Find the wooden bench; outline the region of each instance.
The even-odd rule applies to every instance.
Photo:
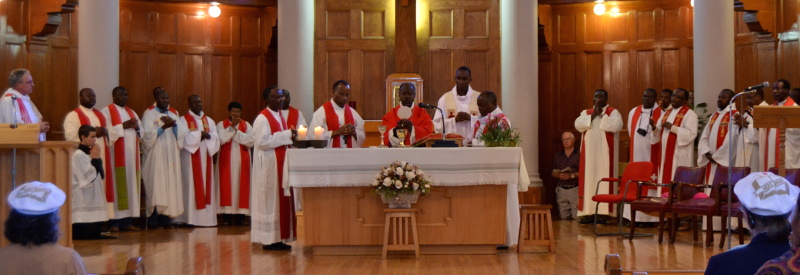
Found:
[[[604,269],[606,275],[623,275],[621,274],[645,275],[701,275],[706,272],[703,270],[655,270],[643,271],[631,270],[623,270],[621,266],[621,262],[619,254],[607,254],[605,258],[605,262]]]

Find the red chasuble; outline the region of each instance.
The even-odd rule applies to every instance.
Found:
[[[191,155],[192,173],[196,205],[196,209],[205,209],[206,205],[210,205],[211,201],[210,191],[212,187],[211,184],[211,172],[213,163],[210,155],[206,154],[206,162],[205,187],[203,181],[204,176],[202,173],[202,167],[201,150],[199,149]],[[198,124],[195,118],[190,112],[183,116],[187,122],[188,128],[190,132],[198,130]],[[201,117],[203,129],[203,131],[208,132],[210,131],[209,125],[205,115]],[[205,195],[207,190],[210,195]]]
[[[433,132],[433,126],[432,119],[426,111],[420,108],[412,108],[412,116],[408,119],[414,124],[415,137],[418,139],[425,138]],[[397,116],[397,112],[402,105],[399,105],[394,108],[383,117],[381,124],[387,126],[387,129],[393,129],[401,119]],[[388,131],[383,137],[384,141],[387,146],[391,146],[389,139],[389,137],[392,133]],[[415,141],[410,141],[410,132],[405,139],[405,144],[411,144]]]
[[[584,186],[583,181],[585,178],[585,167],[586,163],[585,154],[581,153],[580,157],[579,176],[579,192],[578,209],[583,211],[583,202]],[[608,177],[613,177],[615,166],[614,162],[615,146],[615,142],[614,133],[605,132],[607,143],[609,150],[609,172]],[[610,116],[615,109],[607,105],[604,115]],[[581,142],[581,152],[585,152],[585,146],[586,142]],[[594,110],[595,109],[587,109],[586,111],[587,115],[592,115]],[[609,195],[613,193],[613,188],[610,184],[608,188]],[[586,131],[582,135],[581,140],[585,140]],[[609,213],[613,210],[609,203]]]
[[[105,179],[105,186],[106,200],[110,203],[115,202],[114,191],[114,181],[113,177],[108,176],[111,171],[111,167],[110,160],[111,162],[110,151],[108,145],[107,139],[104,139],[104,146],[105,154],[104,169],[106,174]],[[88,116],[87,117],[79,107],[73,110],[78,116],[81,125],[91,125],[91,121]],[[100,127],[106,128],[106,120],[104,115],[99,111],[93,108],[92,109],[93,113],[95,114],[100,122]],[[127,192],[124,192],[126,196],[127,199]],[[119,197],[122,194],[118,194]]]
[[[667,130],[668,137],[666,146],[663,152],[664,156],[663,171],[663,178],[659,180],[663,183],[670,183],[673,177],[672,167],[677,141],[677,134],[670,132],[672,131]],[[679,110],[673,123],[673,127],[680,127],[685,115],[690,109],[688,106],[682,106]],[[661,123],[665,123],[674,109],[670,109],[663,115]],[[662,126],[660,137],[662,137],[665,132]],[[662,193],[670,191],[668,190],[662,190]]]
[[[249,209],[250,189],[250,151],[246,146],[239,144],[238,148],[233,149],[233,138],[231,141],[221,146],[219,157],[219,192],[220,206],[232,206],[232,201],[231,168],[229,164],[231,159],[231,154],[232,150],[239,150],[240,154],[240,165],[239,203],[238,208]],[[242,121],[237,126],[238,130],[244,133],[247,132],[247,123]],[[226,119],[223,123],[223,128],[226,129],[232,125],[230,119]]]
[[[775,136],[775,140],[770,142],[769,137],[771,131],[779,130],[776,128],[767,128],[766,137],[767,137],[765,146],[764,147],[764,170],[768,170],[768,166],[769,150],[770,146],[774,147],[775,152],[774,156],[775,160],[775,166],[777,167],[780,162],[780,140],[779,135],[780,137],[779,131]],[[792,98],[788,97],[787,98],[782,106],[793,106],[795,103]],[[770,106],[778,106],[777,101]]]
[[[117,202],[119,210],[128,210],[127,177],[125,142],[125,138],[123,134],[114,144],[114,169],[115,176],[111,179],[116,187],[117,191]],[[108,106],[112,127],[123,123],[118,109],[114,103]],[[135,148],[136,166],[135,164],[136,174],[136,183],[132,183],[138,185],[141,175],[139,145],[139,139],[137,135],[136,140],[137,145]],[[125,107],[125,110],[131,119],[136,117],[132,109]],[[108,159],[110,163],[112,160]]]
[[[287,239],[292,236],[296,236],[296,227],[290,226],[295,223],[294,221],[295,217],[294,213],[293,194],[289,196],[284,196],[281,191],[281,188],[276,188],[276,192],[278,192],[279,202],[280,226],[281,239]],[[274,148],[277,164],[278,187],[283,181],[283,169],[285,160],[286,152],[288,145],[285,145]],[[268,109],[265,109],[260,112],[268,120],[272,134],[280,132],[287,128],[285,122],[282,117],[280,123],[275,119]],[[328,116],[326,120],[330,121],[332,117]]]
[[[334,110],[333,104],[329,101],[322,105],[326,115],[327,131],[334,131],[340,128],[338,116]],[[345,105],[344,109],[345,117],[345,124],[351,124],[355,125],[354,119],[352,113],[351,107],[349,105]],[[332,148],[341,148],[341,138],[337,136],[338,137],[331,137],[333,141]],[[347,143],[347,148],[352,148],[355,141],[353,137],[349,135]]]

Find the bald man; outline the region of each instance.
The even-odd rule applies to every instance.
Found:
[[[561,138],[561,142],[564,149],[556,154],[551,175],[556,179],[556,188],[557,202],[559,210],[559,215],[562,220],[569,219],[577,219],[578,203],[578,176],[580,160],[580,152],[574,149],[575,141],[575,135],[571,132],[567,131],[562,133]]]

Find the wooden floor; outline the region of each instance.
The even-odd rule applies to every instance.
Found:
[[[507,250],[499,250],[497,255],[422,255],[421,260],[415,260],[413,255],[390,255],[386,261],[379,256],[314,256],[309,248],[303,246],[302,241],[292,242],[293,250],[285,252],[271,252],[262,250],[261,246],[250,243],[249,226],[221,226],[214,228],[161,229],[137,232],[122,232],[114,234],[119,238],[112,240],[74,241],[75,249],[82,255],[89,273],[121,273],[129,256],[143,256],[147,274],[491,274],[602,274],[604,257],[608,252],[621,254],[624,269],[704,269],[709,257],[722,251],[716,247],[704,248],[702,242],[702,234],[699,242],[692,242],[691,231],[679,232],[676,243],[659,245],[655,237],[636,238],[632,241],[618,237],[595,237],[589,225],[579,225],[574,221],[556,221],[554,223],[556,241],[556,254],[520,254]],[[657,233],[655,229],[638,229],[637,232]]]

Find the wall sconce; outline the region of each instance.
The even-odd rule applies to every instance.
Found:
[[[210,5],[211,5],[208,10],[208,13],[210,16],[215,18],[220,16],[221,12],[221,10],[218,2],[211,2]]]
[[[593,9],[594,13],[597,15],[602,15],[604,14],[606,9],[604,4],[604,0],[598,0],[594,3],[596,3]]]

